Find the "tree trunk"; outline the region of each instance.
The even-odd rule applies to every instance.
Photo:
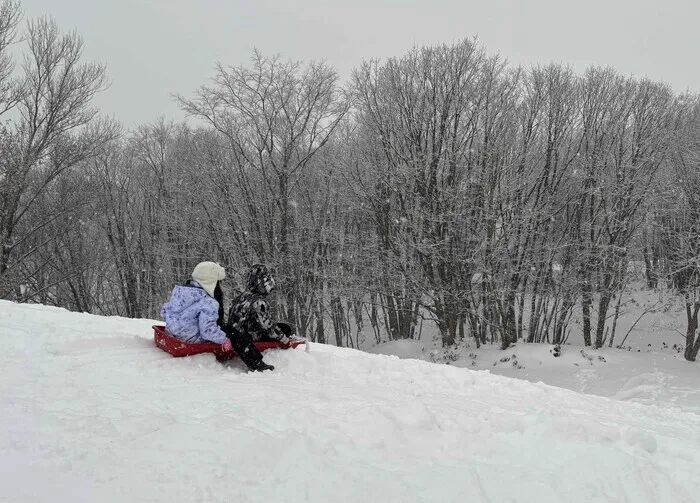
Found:
[[[653,264],[651,254],[647,245],[645,245],[643,249],[643,255],[645,266],[645,272],[647,284],[648,288],[653,289],[657,288],[658,284],[658,276]]]
[[[607,289],[601,293],[599,304],[598,314],[596,330],[595,347],[596,349],[600,349],[604,343],[604,333],[607,315],[611,297],[610,291]]]
[[[698,312],[700,309],[700,303],[695,303],[691,305],[686,295],[686,309],[687,323],[686,342],[684,354],[685,359],[689,361],[695,361],[699,350],[700,350],[700,336],[698,336],[696,341],[696,331],[698,327]]]
[[[589,282],[587,277],[582,284],[582,302],[583,324],[583,332],[584,344],[587,348],[592,345],[591,334],[591,315],[592,295],[590,282]]]

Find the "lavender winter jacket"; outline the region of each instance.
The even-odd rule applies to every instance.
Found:
[[[166,321],[166,330],[178,339],[192,343],[211,342],[223,344],[227,337],[217,324],[219,306],[217,301],[206,293],[197,282],[192,281],[190,285],[179,285],[175,287],[168,302],[163,305],[160,316]]]

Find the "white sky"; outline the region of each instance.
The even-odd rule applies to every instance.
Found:
[[[248,0],[22,0],[27,17],[51,15],[65,31],[76,27],[86,41],[85,57],[106,63],[112,86],[97,99],[100,107],[128,127],[164,116],[180,120],[184,116],[170,96],[171,92],[189,95],[198,87],[207,83],[218,60],[227,65],[247,64],[254,47],[268,55],[277,54],[295,60],[324,59],[345,79],[363,59],[400,56],[413,46],[455,41],[476,35],[489,52],[498,52],[514,64],[561,62],[570,64],[579,72],[591,64],[612,66],[625,73],[667,81],[678,91],[700,91],[700,65],[696,64],[700,35],[697,25],[700,7],[694,0],[342,0]]]

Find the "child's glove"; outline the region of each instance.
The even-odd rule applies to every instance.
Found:
[[[227,352],[233,351],[232,350],[232,344],[230,340],[230,339],[227,338],[223,344],[221,346],[222,351]]]
[[[283,348],[288,348],[290,345],[290,340],[289,338],[279,326],[280,325],[275,325],[274,330],[275,336],[276,338]]]

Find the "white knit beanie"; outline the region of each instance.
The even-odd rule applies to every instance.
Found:
[[[214,290],[218,281],[225,279],[225,269],[217,263],[208,261],[197,264],[192,273],[192,279],[201,285],[208,294],[213,297],[214,295]]]

